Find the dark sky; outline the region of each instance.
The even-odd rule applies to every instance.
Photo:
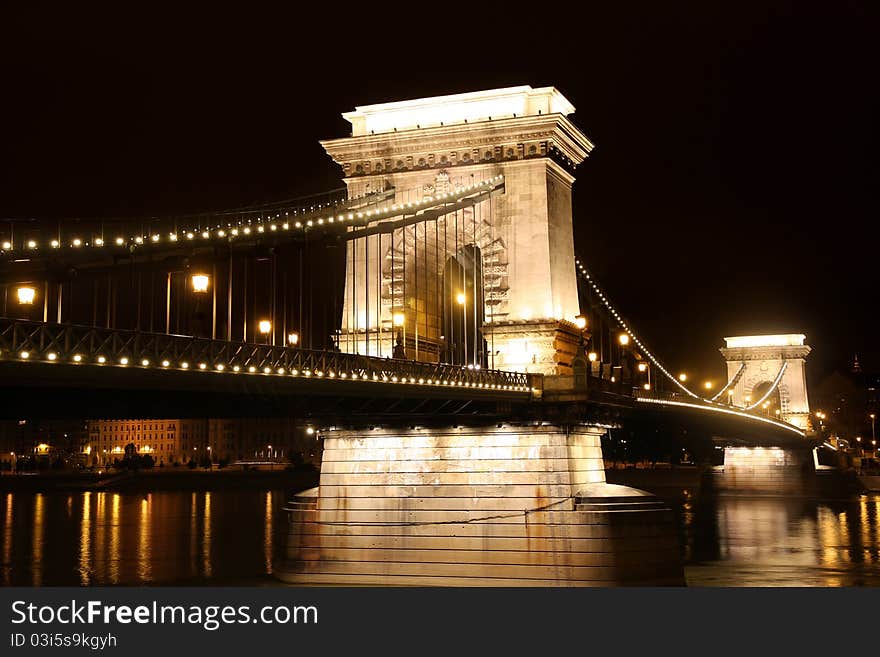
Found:
[[[598,146],[579,171],[574,193],[576,246],[639,332],[672,368],[720,376],[722,336],[754,332],[805,332],[812,347],[812,376],[846,365],[855,351],[870,369],[880,369],[875,317],[878,297],[877,220],[878,20],[866,3],[730,3],[725,11],[704,2],[610,12],[591,8],[616,3],[538,4],[516,9],[516,4],[362,4],[353,9],[334,4],[286,15],[106,15],[33,13],[5,15],[2,28],[0,217],[126,215],[211,209],[298,196],[339,187],[339,174],[317,141],[349,133],[340,113],[362,104],[523,84],[557,86],[578,108],[573,120]]]

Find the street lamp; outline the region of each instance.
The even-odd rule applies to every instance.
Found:
[[[34,303],[36,290],[32,287],[28,286],[22,286],[17,288],[17,297],[19,304],[26,305],[30,305]]]
[[[575,324],[579,330],[583,330],[587,327],[587,317],[581,314],[575,317]]]
[[[208,289],[210,279],[208,275],[199,273],[191,275],[192,288],[195,293],[206,293]]]
[[[297,332],[292,332],[288,334],[288,343],[290,346],[294,346],[298,344],[299,340],[299,336]]]
[[[705,381],[704,383],[704,387],[707,391],[712,389],[713,385],[713,382],[711,381]]]
[[[872,443],[876,445],[875,423],[876,415],[875,413],[871,413],[869,416],[871,420],[872,436]]]
[[[392,357],[396,359],[406,359],[403,331],[405,324],[405,312],[401,309],[396,309],[392,311],[392,325],[397,328],[395,344],[392,353]]]
[[[258,329],[261,334],[265,336],[268,344],[268,337],[271,331],[272,325],[270,321],[266,319],[258,321]]]
[[[621,333],[618,338],[619,344],[622,346],[626,346],[628,345],[630,340],[629,335],[625,333]]]
[[[686,373],[683,372],[678,375],[679,382],[686,382],[688,377]]]
[[[464,341],[464,361],[467,362],[468,358],[467,324],[467,319],[466,296],[464,292],[458,292],[456,296],[456,301],[463,309],[463,328],[462,333]]]
[[[588,353],[588,359],[590,362],[594,362],[597,360],[598,356],[596,352],[592,351]]]

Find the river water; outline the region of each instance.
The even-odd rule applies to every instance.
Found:
[[[62,493],[0,493],[0,585],[31,586],[96,585],[277,585],[271,575],[273,564],[283,550],[286,528],[285,491],[219,491],[211,492],[159,492],[146,494],[102,492]],[[859,586],[880,585],[880,495],[865,495],[849,499],[816,501],[769,498],[697,498],[684,491],[684,497],[673,506],[679,523],[687,583],[691,586]]]

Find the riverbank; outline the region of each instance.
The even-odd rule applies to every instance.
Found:
[[[46,492],[122,491],[131,492],[232,490],[303,490],[317,485],[319,475],[316,471],[294,470],[217,470],[213,471],[167,470],[152,469],[134,472],[74,473],[45,473],[8,475],[0,476],[0,492],[15,492],[19,491]]]

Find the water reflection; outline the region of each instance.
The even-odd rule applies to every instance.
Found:
[[[8,493],[0,497],[0,516],[2,520],[0,584],[23,586],[179,584],[274,584],[269,574],[286,530],[286,517],[282,509],[288,494],[284,491],[215,491],[201,492],[108,493],[104,492],[60,493]]]
[[[32,552],[33,564],[33,586],[39,586],[43,584],[43,544],[45,533],[44,506],[45,502],[45,496],[41,493],[36,493],[35,498],[33,520],[33,527],[35,528],[32,541],[33,548]]]
[[[724,498],[702,501],[696,505],[696,513],[689,513],[687,501],[678,507],[685,538],[686,574],[689,585],[764,586],[844,586],[880,584],[880,529],[877,522],[880,497],[867,495],[848,500],[823,502],[777,498]]]
[[[79,549],[80,557],[79,561],[80,583],[87,586],[91,581],[92,567],[92,549],[91,502],[91,492],[84,492],[82,500],[82,509],[80,525],[80,534]]]
[[[284,549],[286,491],[215,491],[207,492],[104,493],[8,493],[0,496],[0,517],[2,521],[0,584],[11,585],[268,584],[274,563]],[[677,505],[689,585],[764,586],[841,586],[880,585],[880,495],[837,501],[686,497]]]

